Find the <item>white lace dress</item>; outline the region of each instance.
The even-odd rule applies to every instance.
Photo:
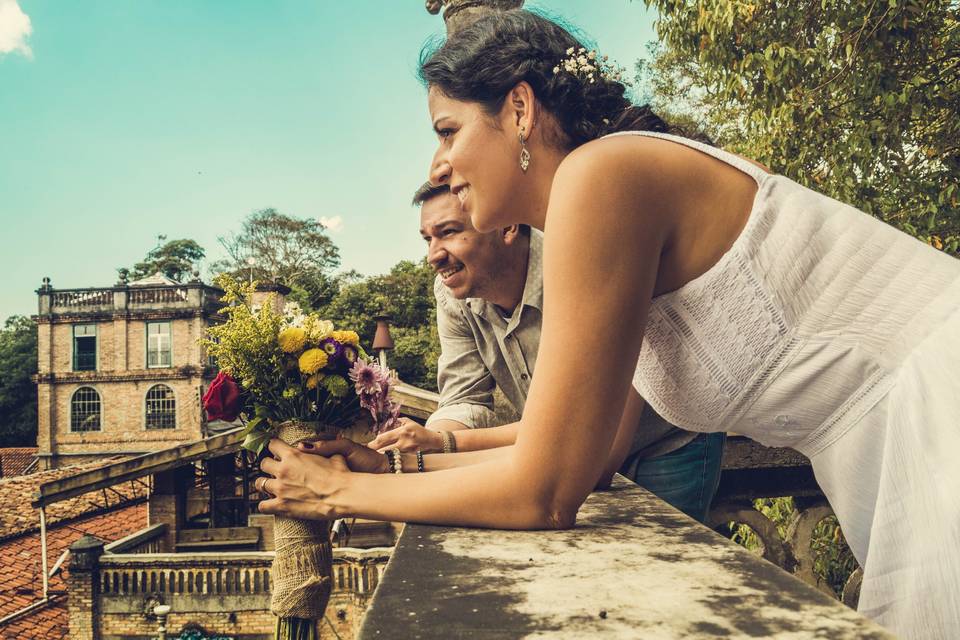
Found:
[[[759,187],[748,222],[733,246],[709,271],[676,291],[654,298],[633,384],[659,414],[674,424],[693,431],[736,431],[769,446],[789,446],[809,456],[819,483],[839,519],[846,539],[864,570],[859,611],[905,638],[960,638],[960,262],[859,211],[780,176],[768,174],[737,156],[683,138],[644,132],[627,132],[614,135],[646,135],[671,140],[714,156],[755,178]]]

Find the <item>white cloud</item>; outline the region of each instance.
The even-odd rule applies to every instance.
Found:
[[[327,217],[321,216],[318,221],[328,230],[335,233],[343,229],[343,221],[341,216]]]
[[[0,0],[0,55],[17,52],[26,57],[32,59],[33,53],[26,40],[32,32],[31,20],[21,9],[16,0]]]

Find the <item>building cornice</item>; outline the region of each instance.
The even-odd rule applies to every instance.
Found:
[[[54,372],[38,374],[33,377],[35,382],[39,384],[100,383],[178,380],[196,378],[212,379],[216,374],[216,368],[187,365],[181,367],[157,369],[149,369],[121,372],[90,371],[80,372]]]
[[[221,314],[208,310],[198,309],[131,311],[118,313],[110,312],[98,312],[59,314],[50,314],[34,315],[30,317],[38,324],[67,324],[79,322],[103,322],[119,320],[171,320],[201,318],[216,321],[221,321],[225,319]]]

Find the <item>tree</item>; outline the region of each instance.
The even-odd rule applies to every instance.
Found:
[[[360,280],[354,275],[341,281],[336,297],[319,311],[322,316],[331,320],[338,326],[356,328],[364,344],[372,345],[376,327],[374,317],[386,312],[391,318],[391,334],[395,343],[395,349],[390,355],[390,363],[404,382],[436,391],[436,363],[439,352],[439,341],[435,324],[435,300],[433,294],[434,272],[424,259],[418,262],[402,261],[395,265],[389,273]]]
[[[960,6],[955,0],[784,0],[776,3],[765,0],[643,0],[660,11],[657,28],[661,41],[651,62],[639,66],[656,109],[692,116],[721,146],[757,159],[804,185],[851,204],[955,255],[960,252]]]
[[[37,388],[31,377],[37,373],[37,324],[29,318],[22,316],[13,316],[7,319],[0,333],[0,404],[0,441],[6,446],[35,446],[37,441]]]
[[[205,252],[203,248],[193,240],[181,239],[164,242],[167,236],[159,235],[158,240],[160,244],[149,252],[143,261],[136,263],[130,271],[131,279],[143,278],[159,272],[178,282],[182,282],[189,277],[195,269],[198,262],[204,258]]]
[[[278,282],[291,287],[298,293],[294,296],[302,304],[317,296],[321,299],[304,305],[309,310],[327,301],[336,293],[329,290],[329,273],[340,264],[339,250],[326,233],[324,225],[316,220],[291,217],[272,208],[251,213],[244,222],[240,233],[219,239],[229,257],[216,263],[210,269],[216,272],[226,271],[237,277],[251,277],[257,280]]]

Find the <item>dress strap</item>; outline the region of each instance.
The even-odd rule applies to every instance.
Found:
[[[658,138],[684,145],[711,156],[730,165],[753,178],[759,186],[769,174],[761,168],[741,157],[716,147],[697,141],[680,136],[652,131],[621,131],[602,137],[609,137],[627,135],[637,135]]]

